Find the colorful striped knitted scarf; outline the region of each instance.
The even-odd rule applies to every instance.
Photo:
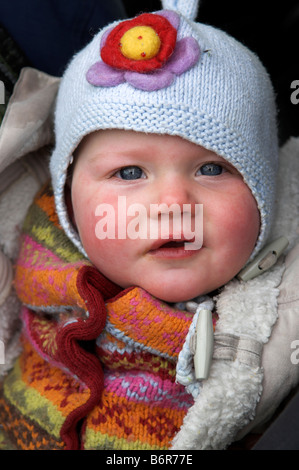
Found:
[[[176,360],[185,340],[192,318],[190,314],[175,309],[151,296],[138,286],[122,290],[103,276],[78,252],[65,235],[58,222],[51,187],[46,186],[37,196],[28,214],[25,222],[19,259],[16,269],[15,288],[24,305],[22,313],[24,327],[23,336],[23,352],[3,384],[0,399],[0,419],[11,441],[17,449],[167,449],[182,423],[187,410],[193,403],[193,398],[175,380]]]

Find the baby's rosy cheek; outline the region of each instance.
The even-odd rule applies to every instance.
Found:
[[[226,222],[227,233],[229,234],[232,242],[235,243],[235,247],[242,250],[251,249],[254,245],[258,237],[260,225],[260,219],[258,210],[254,200],[252,200],[250,196],[239,201],[239,203],[232,206],[229,216]]]
[[[126,219],[125,219],[119,223],[117,207],[116,209],[113,204],[109,204],[106,202],[96,206],[85,215],[84,226],[81,225],[82,236],[84,244],[90,252],[89,255],[96,253],[100,250],[103,254],[104,251],[110,257],[118,256],[118,254],[126,253],[126,247],[128,238],[126,228]]]
[[[78,204],[76,200],[73,201],[74,218],[76,225],[77,229],[83,245],[87,243],[89,244],[94,242],[95,236],[95,228],[97,221],[95,214],[94,208],[87,199],[83,199]]]

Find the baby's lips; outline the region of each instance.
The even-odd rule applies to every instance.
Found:
[[[150,250],[148,251],[154,251],[162,247],[162,246],[169,245],[170,248],[170,243],[174,248],[176,245],[180,246],[185,243],[189,243],[194,242],[195,238],[194,236],[192,239],[188,239],[183,235],[182,235],[177,238],[173,236],[169,236],[164,238],[157,239],[151,246]]]

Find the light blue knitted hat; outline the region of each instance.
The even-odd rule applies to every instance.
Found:
[[[62,79],[58,95],[55,121],[56,143],[50,166],[58,216],[66,233],[82,253],[86,254],[76,231],[70,222],[64,198],[64,190],[67,171],[74,151],[84,136],[99,129],[123,129],[149,133],[176,135],[209,149],[223,157],[239,170],[256,199],[261,217],[261,230],[254,254],[261,248],[268,236],[274,211],[275,187],[278,159],[278,152],[275,103],[272,85],[267,73],[257,57],[241,44],[225,33],[213,27],[193,22],[197,14],[197,0],[164,0],[162,4],[164,9],[155,13],[141,15],[136,19],[113,23],[99,32],[87,46],[73,58]],[[149,35],[139,58],[139,42],[145,34]],[[129,35],[133,31],[138,33],[135,38]],[[139,26],[147,28],[133,30]]]

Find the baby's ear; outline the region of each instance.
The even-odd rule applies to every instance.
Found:
[[[73,226],[77,229],[77,227],[75,219],[73,207],[71,193],[71,187],[69,182],[67,180],[65,187],[65,202],[68,215],[71,222]]]

